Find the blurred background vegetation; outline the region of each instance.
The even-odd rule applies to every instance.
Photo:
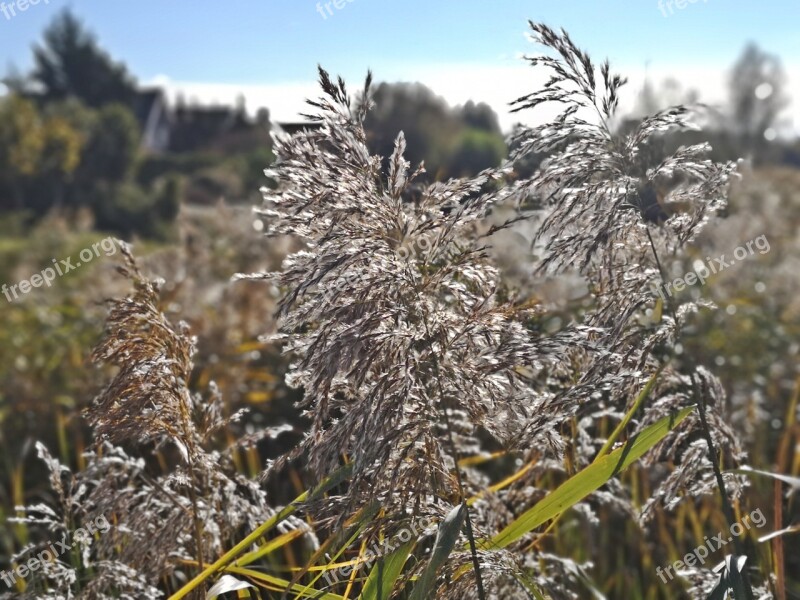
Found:
[[[146,271],[166,279],[164,311],[178,319],[185,319],[199,339],[194,383],[199,390],[216,380],[232,412],[244,406],[252,410],[237,436],[267,425],[290,423],[295,433],[262,442],[254,454],[241,457],[241,469],[252,475],[302,435],[303,422],[292,407],[293,393],[283,386],[284,359],[258,336],[273,329],[274,299],[265,288],[249,283],[228,283],[234,273],[276,269],[290,242],[262,239],[263,225],[249,211],[260,199],[258,187],[270,184],[261,172],[273,161],[271,132],[293,132],[309,123],[273,123],[267,110],[250,115],[243,97],[236,106],[206,106],[168,101],[162,89],[141,87],[123,63],[100,47],[88,27],[67,11],[51,22],[34,51],[34,69],[7,75],[8,93],[0,98],[0,282],[15,283],[111,234],[134,243]],[[779,59],[751,44],[732,65],[728,107],[709,114],[704,132],[662,142],[670,146],[707,139],[718,158],[746,157],[724,224],[710,226],[692,249],[694,258],[714,257],[762,234],[769,239],[771,249],[711,278],[706,286],[686,291],[716,302],[721,310],[697,314],[692,338],[676,353],[706,365],[721,377],[729,395],[729,413],[747,442],[753,466],[800,475],[800,426],[797,421],[800,378],[800,141],[776,135],[787,99]],[[114,271],[115,258],[102,259],[10,304],[0,297],[0,569],[27,540],[28,531],[5,521],[16,509],[50,493],[46,476],[33,451],[33,440],[43,440],[62,462],[77,468],[91,439],[80,414],[108,378],[88,362],[89,352],[101,337],[105,298],[126,294],[128,283]],[[509,151],[493,107],[472,102],[453,108],[421,83],[378,85],[367,129],[374,152],[390,155],[397,132],[404,130],[411,162],[425,161],[429,180],[470,175],[501,162]],[[699,535],[725,529],[715,498],[657,516],[654,546],[640,534],[635,524],[610,514],[601,539],[586,539],[578,517],[562,519],[555,529],[550,550],[597,562],[590,574],[597,588],[615,598],[680,598],[680,584],[662,585],[654,568],[679,558]],[[558,286],[532,286],[530,249],[524,228],[499,240],[497,251],[512,284],[564,310],[565,317],[581,307]],[[668,80],[644,85],[634,110],[615,125],[622,132],[643,116],[675,102],[694,101],[693,93]],[[787,571],[795,598],[800,598],[800,543],[792,536],[786,538]],[[752,488],[749,503],[772,515],[774,492],[771,483]],[[303,487],[299,472],[275,491],[276,501],[287,500]],[[784,508],[784,523],[800,520],[800,504],[791,497]],[[635,469],[623,475],[633,493],[648,496]],[[531,174],[545,156],[516,165],[516,175]]]

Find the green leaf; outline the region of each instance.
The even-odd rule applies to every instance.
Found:
[[[452,509],[444,521],[440,524],[431,557],[423,573],[417,581],[409,600],[425,600],[433,589],[437,570],[447,559],[453,550],[464,522],[467,511],[466,503],[463,503]]]
[[[653,375],[635,400],[634,404],[615,429],[598,454],[595,460],[597,460],[608,454],[608,453],[633,417],[652,390],[664,366],[662,365]]]
[[[350,546],[363,531],[367,524],[379,510],[379,506],[376,502],[371,504],[361,509],[358,517],[355,521],[353,526],[340,532],[342,533],[335,534],[324,543],[320,547],[302,569],[297,573],[293,579],[293,583],[297,583],[301,577],[307,573],[316,562],[319,557],[324,555],[328,555],[327,549],[341,545],[338,550],[329,560],[324,569],[319,571],[308,585],[309,590],[329,570],[336,570],[332,565],[337,562],[339,558]],[[349,533],[350,537],[342,543],[342,539]],[[296,600],[301,596],[299,595],[294,598]]]
[[[746,587],[742,575],[742,571],[747,558],[742,556],[726,555],[720,580],[706,600],[727,600],[729,591],[732,591],[734,600],[747,600]]]
[[[572,477],[534,506],[516,519],[489,541],[484,542],[487,549],[504,548],[516,541],[537,527],[568,509],[599,488],[620,472],[632,464],[660,441],[675,427],[683,421],[695,408],[689,407],[680,411],[677,415],[663,418],[632,438],[622,447],[599,459],[583,470]]]
[[[249,583],[241,581],[230,575],[224,574],[217,582],[206,594],[206,600],[211,600],[215,599],[220,595],[234,591],[242,590],[256,587]]]
[[[746,586],[741,572],[748,557],[744,556],[739,557],[735,556],[730,556],[726,558],[726,564],[728,571],[734,598],[736,600],[748,600],[748,596],[746,592]]]
[[[168,600],[179,600],[183,599],[210,577],[230,564],[240,555],[246,552],[258,540],[299,509],[303,503],[320,498],[330,489],[340,484],[348,478],[352,472],[352,463],[341,467],[315,488],[302,493],[290,504],[271,517],[212,564],[208,566],[199,574],[171,596]]]
[[[727,600],[728,595],[729,585],[727,575],[723,572],[718,583],[707,598],[706,600]]]
[[[303,536],[306,532],[301,529],[293,529],[273,539],[261,544],[254,550],[246,554],[234,562],[232,566],[242,567],[246,566],[282,548],[297,538]]]
[[[293,584],[289,581],[264,572],[258,571],[252,569],[229,566],[226,571],[239,575],[247,577],[255,581],[262,587],[270,591],[279,593],[287,591],[295,591],[301,593],[303,598],[307,598],[317,600],[346,600],[343,596],[332,593],[314,589],[310,590],[306,590],[303,585]]]
[[[396,581],[400,575],[407,558],[417,541],[413,541],[404,545],[384,558],[380,559],[372,569],[360,596],[360,600],[387,600],[390,596]]]

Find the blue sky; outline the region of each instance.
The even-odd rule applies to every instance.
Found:
[[[608,56],[623,69],[643,70],[646,64],[654,79],[673,72],[689,87],[707,86],[710,94],[723,83],[722,74],[750,39],[782,57],[793,76],[800,61],[800,3],[796,0],[681,0],[673,0],[671,13],[664,0],[665,17],[655,0],[341,0],[343,9],[332,8],[325,18],[317,11],[317,0],[44,0],[7,20],[0,12],[0,68],[13,64],[23,69],[30,65],[30,48],[57,11],[69,5],[96,33],[104,46],[143,82],[158,81],[182,89],[201,100],[226,101],[235,88],[257,98],[256,103],[295,105],[298,95],[314,80],[317,63],[350,79],[359,79],[371,67],[378,79],[401,80],[420,79],[450,100],[462,101],[471,88],[476,99],[496,102],[495,88],[510,88],[506,83],[517,77],[520,53],[534,50],[523,36],[528,18],[567,28],[573,38],[597,60]],[[446,80],[448,70],[470,84]],[[504,68],[506,78],[493,79]],[[21,0],[5,0],[8,5]]]

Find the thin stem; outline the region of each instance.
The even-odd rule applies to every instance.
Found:
[[[450,419],[444,401],[445,395],[441,380],[438,358],[433,349],[433,341],[427,321],[427,315],[423,315],[423,320],[427,335],[430,342],[430,348],[440,400],[447,433],[450,450],[454,463],[454,467],[460,500],[465,510],[465,527],[470,549],[473,566],[475,573],[479,600],[486,600],[480,567],[470,514],[459,466],[459,455],[454,440]]]
[[[196,482],[192,458],[191,456],[188,462],[188,466],[190,481],[189,490],[190,500],[192,505],[194,532],[196,551],[199,568],[202,573],[204,566],[202,548],[202,531],[198,512],[196,492],[194,488]]]
[[[708,452],[721,498],[723,512],[730,528],[736,521],[719,465],[719,457],[712,438],[706,415],[706,403],[705,396],[698,389],[698,385],[694,372],[691,377],[693,392],[699,413],[702,433],[708,447]],[[662,286],[666,285],[665,272],[661,263],[648,226],[645,224],[648,240],[661,277]],[[746,569],[743,573],[744,585],[748,600],[753,600],[753,595]],[[676,312],[672,304],[668,299],[664,298],[665,303],[675,322],[676,338],[678,333],[678,321]],[[746,556],[746,552],[739,538],[734,536],[733,540],[737,555]]]
[[[443,406],[443,412],[448,435],[448,439],[451,452],[453,456],[454,464],[461,502],[465,509],[465,526],[470,548],[473,565],[476,575],[476,583],[480,600],[486,599],[474,535],[468,505],[458,464],[459,460],[459,456],[453,439],[452,430],[447,412],[447,408]]]
[[[197,498],[195,486],[198,483],[195,474],[193,462],[195,457],[194,440],[192,436],[191,417],[191,403],[188,390],[187,388],[182,396],[180,404],[182,421],[185,439],[189,477],[189,493],[193,516],[193,525],[197,559],[201,573],[204,569],[204,565],[202,547],[202,527],[200,522]]]
[[[666,284],[666,278],[665,271],[662,265],[653,240],[650,231],[649,226],[645,223],[646,232],[653,255],[660,275],[662,288],[665,288]],[[671,314],[674,320],[677,333],[678,321],[677,314],[670,300],[671,296],[668,298],[662,296],[665,304],[668,310]]]
[[[723,477],[719,465],[719,455],[714,445],[706,415],[706,402],[704,394],[699,392],[697,381],[693,373],[692,378],[693,393],[697,403],[701,424],[701,429],[708,448],[709,457],[719,490],[724,513],[730,530],[736,521],[733,509],[730,503]],[[737,536],[732,536],[737,555],[742,556],[747,556],[746,550]],[[743,573],[744,585],[748,600],[753,600],[753,594],[751,589],[748,575],[746,569]]]

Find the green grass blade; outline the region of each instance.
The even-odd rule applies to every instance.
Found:
[[[391,595],[395,583],[399,577],[411,551],[417,542],[413,541],[404,545],[384,558],[380,559],[372,569],[358,600],[387,600]]]
[[[257,582],[261,586],[271,591],[280,593],[287,590],[301,593],[303,598],[322,600],[345,600],[343,596],[336,594],[319,590],[304,590],[302,585],[293,584],[287,580],[276,576],[251,569],[230,566],[225,571],[247,577]]]
[[[439,527],[431,557],[423,573],[417,581],[409,600],[424,600],[429,596],[435,581],[437,569],[445,562],[453,550],[464,522],[467,511],[466,504],[462,503],[451,511]]]
[[[608,454],[612,447],[652,390],[664,366],[662,365],[651,378],[637,397],[633,405],[615,429],[594,460],[597,460]]]
[[[337,562],[339,558],[361,534],[366,526],[367,522],[371,520],[378,511],[378,507],[376,503],[362,509],[360,516],[355,522],[353,526],[349,528],[352,532],[349,537],[330,559],[324,569],[316,573],[307,587],[313,587],[320,578],[324,576],[326,571],[334,569],[333,564]],[[319,550],[307,564],[305,569],[301,570],[293,579],[293,583],[297,583],[299,577],[305,574],[315,562],[318,555],[321,555]],[[332,545],[335,546],[339,544],[340,538],[344,536],[346,532],[342,532],[342,534],[334,536]],[[321,551],[327,544],[320,547]],[[293,600],[298,600],[298,596]]]
[[[298,529],[296,530],[291,530],[273,539],[266,542],[253,551],[246,554],[234,562],[232,566],[244,567],[282,548],[297,538],[305,535],[305,531]]]
[[[315,488],[305,492],[299,496],[291,503],[265,522],[216,561],[205,569],[169,598],[169,600],[180,600],[188,595],[202,584],[215,573],[221,570],[232,562],[262,536],[296,511],[304,502],[319,498],[330,489],[346,480],[352,472],[352,465],[345,465],[338,470]]]
[[[484,542],[488,548],[503,548],[516,541],[542,524],[558,515],[598,489],[618,473],[629,466],[665,437],[671,430],[684,420],[694,408],[689,406],[672,417],[667,417],[655,423],[628,441],[624,446],[597,460],[588,467],[572,477],[534,506],[512,522],[490,541]]]

